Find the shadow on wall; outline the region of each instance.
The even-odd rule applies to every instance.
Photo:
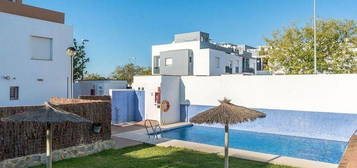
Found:
[[[337,113],[317,112],[285,110],[261,109],[255,109],[267,114],[267,117],[263,119],[257,119],[256,121],[233,125],[229,128],[240,130],[278,134],[323,139],[342,141],[348,142],[347,141],[357,128],[357,114],[347,114]],[[181,111],[181,121],[183,122],[199,113],[211,108],[214,106],[194,105],[188,105],[181,104],[180,113]],[[219,124],[213,125],[205,125],[203,126],[218,127],[223,128],[223,126]]]
[[[141,121],[144,119],[145,113],[145,92],[143,91],[127,90],[117,90],[112,92],[112,124],[116,124],[124,122],[137,121]]]

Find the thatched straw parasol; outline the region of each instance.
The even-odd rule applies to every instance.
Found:
[[[232,124],[240,123],[244,122],[253,121],[257,118],[264,118],[266,115],[263,113],[255,110],[240,106],[235,105],[229,102],[231,101],[226,98],[224,98],[224,100],[218,102],[222,103],[218,106],[203,112],[197,115],[190,119],[190,122],[200,124],[206,123],[207,124],[213,124],[217,123],[224,124],[225,126],[225,158],[224,167],[227,168],[229,167],[229,159],[228,155],[229,141],[229,125]]]
[[[37,110],[20,113],[4,118],[0,119],[3,121],[12,122],[32,122],[45,123],[47,124],[46,135],[46,146],[47,166],[48,168],[52,168],[52,124],[57,123],[67,122],[78,123],[90,123],[90,121],[79,116],[75,114],[67,112],[54,108],[52,104],[45,102],[45,107],[37,109]]]

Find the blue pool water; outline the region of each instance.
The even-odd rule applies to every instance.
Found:
[[[240,149],[252,151],[299,158],[338,164],[345,149],[347,142],[325,140],[290,136],[262,133],[234,130],[230,130],[230,147]],[[171,130],[163,133],[163,136],[167,138],[176,139],[207,144],[211,145],[222,146],[224,145],[224,128],[218,128],[199,126],[192,126]]]

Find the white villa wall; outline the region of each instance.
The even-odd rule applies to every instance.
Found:
[[[193,52],[193,64],[194,62],[193,73],[195,75],[209,75],[208,63],[207,65],[206,63],[209,57],[205,57],[203,54],[201,57],[200,45],[200,41],[192,41],[190,42],[172,43],[168,44],[158,45],[153,45],[152,48],[152,68],[154,68],[154,56],[159,56],[162,51],[176,50],[185,49],[191,49]]]
[[[139,86],[140,88],[144,88],[145,92],[145,119],[150,119],[154,120],[161,121],[161,112],[159,107],[158,109],[155,103],[155,91],[156,93],[159,86],[160,88],[161,82],[161,76],[135,76],[134,79],[134,81],[132,85],[132,88],[136,90],[139,90]]]
[[[96,93],[96,95],[102,96],[103,95],[109,95],[109,90],[112,89],[126,89],[127,87],[127,81],[115,80],[97,80],[99,81],[92,80],[84,81],[86,80],[82,81],[76,81],[74,84],[74,97],[77,98],[80,96],[90,95],[91,93],[91,89],[95,89]],[[99,88],[101,87],[102,89]]]
[[[110,82],[103,81],[104,89],[104,95],[109,95],[109,90],[112,89],[126,89],[128,84],[127,81],[108,81]]]
[[[202,49],[204,50],[208,50],[209,54],[210,62],[210,75],[215,76],[220,75],[226,73],[225,71],[225,67],[230,65],[230,61],[232,61],[232,73],[236,73],[235,71],[235,67],[239,66],[239,73],[242,72],[242,57],[229,54],[226,53],[222,51],[210,49]],[[216,56],[220,58],[220,64],[219,68],[217,68]]]
[[[163,124],[168,124],[178,122],[180,121],[180,92],[179,94],[180,86],[180,77],[176,76],[135,76],[134,78],[133,89],[138,90],[144,87],[145,95],[145,119],[151,119],[159,121]],[[168,112],[164,112],[159,108],[157,106],[155,102],[155,93],[158,89],[159,86],[161,89],[161,101],[166,100],[170,102],[170,107]]]
[[[161,112],[162,119],[161,120],[163,124],[168,124],[173,123],[180,122],[180,77],[176,76],[162,76],[161,85],[161,101],[166,100],[171,103],[170,104],[170,109],[166,112]]]
[[[66,55],[65,50],[72,45],[73,39],[73,30],[71,26],[19,16],[0,12],[0,47],[0,106],[36,105],[42,104],[53,96],[66,97],[70,91],[69,84],[66,78],[70,79],[70,58]],[[33,36],[52,38],[52,60],[31,60],[31,37]],[[19,86],[19,100],[9,101],[9,86]],[[17,79],[9,80],[2,79],[6,74]],[[44,80],[41,82],[36,80],[40,78]]]
[[[185,95],[181,99],[181,104],[185,99],[190,101],[194,105],[218,105],[217,99],[221,99],[224,97],[231,98],[233,103],[252,108],[280,109],[287,110],[310,111],[323,112],[346,113],[352,113],[357,114],[355,103],[355,98],[357,94],[357,74],[343,74],[341,75],[299,75],[255,76],[229,75],[205,77],[201,76],[185,76],[181,77],[182,81],[181,88],[181,95]]]
[[[242,71],[242,57],[229,54],[222,51],[206,48],[208,49],[200,49],[200,41],[190,41],[192,42],[170,43],[172,44],[156,45],[152,46],[152,67],[154,67],[154,56],[159,56],[160,52],[164,51],[184,49],[191,49],[193,52],[193,75],[201,75],[205,76],[214,75],[220,75],[225,73],[225,66],[229,65],[231,60],[233,63],[233,73],[235,73],[235,67],[238,66],[240,74]],[[216,57],[220,57],[220,64],[219,68],[216,67]],[[256,61],[253,59],[250,64],[250,67],[255,67],[254,62]],[[239,60],[239,65],[238,63]]]

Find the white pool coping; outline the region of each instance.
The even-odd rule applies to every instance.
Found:
[[[323,162],[309,160],[290,157],[256,152],[231,148],[229,150],[229,156],[243,159],[256,161],[289,166],[304,168],[336,168],[339,166],[336,164],[334,164]],[[145,129],[138,130],[116,134],[111,136],[129,139],[142,142],[159,146],[168,147],[176,147],[189,149],[202,152],[211,153],[222,155],[224,154],[223,147],[192,142],[174,139],[167,138],[163,137],[164,138],[155,139],[152,135],[149,139]],[[185,123],[177,123],[173,124],[162,126],[162,130],[165,131],[182,127],[188,126],[193,124]]]

